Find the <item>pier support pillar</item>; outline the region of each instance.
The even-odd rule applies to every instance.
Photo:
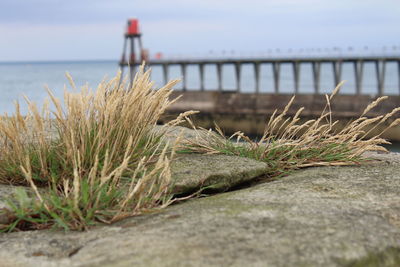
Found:
[[[378,95],[383,95],[384,87],[384,82],[386,70],[386,62],[383,60],[379,60],[375,62],[377,79],[378,87]]]
[[[256,62],[255,64],[254,62],[254,67],[255,83],[255,92],[258,94],[260,91],[260,63]]]
[[[130,38],[130,56],[129,60],[130,80],[130,86],[128,87],[131,87],[133,83],[134,76],[135,70],[135,53],[134,38]]]
[[[204,77],[204,64],[199,64],[199,70],[200,86],[200,90],[203,91],[205,90]]]
[[[124,66],[126,63],[126,52],[125,52],[126,50],[128,38],[124,38],[123,49],[123,50],[120,63],[121,71],[121,76],[119,82],[118,87],[120,87],[121,83],[124,78]]]
[[[240,92],[241,90],[241,64],[239,63],[235,63],[235,72],[236,78],[237,92]]]
[[[335,87],[341,82],[342,70],[342,62],[340,61],[336,61],[332,62],[333,71],[334,75],[334,87]]]
[[[181,64],[182,79],[183,85],[182,90],[185,91],[187,90],[187,65],[185,64]]]
[[[397,62],[398,66],[398,79],[399,93],[400,95],[400,61]]]
[[[218,63],[216,64],[217,70],[217,75],[218,87],[218,91],[222,91],[222,63]]]
[[[292,63],[293,67],[293,74],[294,80],[295,94],[298,94],[299,90],[300,74],[300,63],[296,61]]]
[[[319,62],[312,62],[313,77],[314,87],[314,92],[315,94],[319,94],[320,90],[320,75],[321,63]]]
[[[361,94],[362,87],[363,73],[363,65],[364,67],[363,61],[359,60],[361,61],[355,61],[354,64],[355,81],[356,89],[356,94],[359,95]]]
[[[169,65],[168,64],[164,64],[162,65],[163,73],[164,84],[167,84],[168,80],[168,69]]]
[[[280,63],[278,62],[273,62],[272,65],[274,81],[274,91],[277,95],[279,93],[280,79]]]

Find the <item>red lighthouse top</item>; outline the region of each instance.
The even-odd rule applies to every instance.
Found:
[[[138,19],[134,19],[136,18],[132,19],[129,19],[128,21],[126,34],[129,35],[138,35],[140,34],[139,29],[139,23]]]

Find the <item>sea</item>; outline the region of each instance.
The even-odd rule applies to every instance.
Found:
[[[17,100],[21,106],[21,113],[27,113],[26,99],[41,105],[48,95],[44,87],[50,88],[54,95],[62,99],[65,88],[69,89],[69,84],[65,75],[67,71],[73,78],[76,85],[81,86],[87,84],[94,89],[102,80],[114,77],[121,70],[117,61],[109,60],[103,61],[63,61],[41,62],[0,62],[0,114],[12,114],[15,108],[14,104]],[[399,70],[397,64],[387,62],[384,91],[384,95],[399,95]],[[375,65],[371,63],[365,63],[364,71],[362,94],[377,95],[377,83]],[[294,94],[293,70],[291,64],[281,64],[280,92],[286,94]],[[314,93],[311,64],[302,64],[300,74],[300,83],[299,94]],[[355,94],[354,66],[349,63],[344,63],[342,71],[342,79],[346,81],[340,93],[345,94]],[[243,93],[255,92],[254,69],[252,65],[242,65],[241,86]],[[329,93],[335,88],[332,66],[328,64],[321,64],[321,93]],[[267,64],[260,67],[260,92],[274,92],[272,67]],[[227,65],[222,68],[223,87],[226,91],[237,89],[234,66]],[[189,65],[187,69],[187,90],[198,90],[200,86],[199,72],[198,67]],[[205,90],[215,90],[217,86],[216,66],[205,65]],[[151,78],[155,83],[155,89],[165,84],[161,67],[153,66]],[[180,66],[170,66],[168,79],[182,79]],[[400,151],[400,142],[390,146],[391,150]],[[175,89],[182,90],[182,82]]]

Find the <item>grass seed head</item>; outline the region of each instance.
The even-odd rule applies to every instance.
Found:
[[[119,76],[108,81],[102,81],[96,90],[91,90],[87,84],[78,90],[71,76],[66,74],[73,91],[64,90],[64,106],[48,88],[47,90],[53,109],[46,105],[41,110],[26,98],[29,109],[27,116],[22,116],[17,103],[14,116],[0,118],[0,145],[2,152],[0,159],[0,182],[5,183],[30,186],[36,195],[37,203],[22,211],[15,207],[18,223],[10,222],[9,227],[3,225],[3,230],[11,230],[23,227],[41,227],[34,223],[36,217],[47,218],[41,225],[57,225],[66,229],[84,230],[96,221],[109,222],[139,213],[151,208],[168,204],[168,192],[170,180],[169,163],[170,147],[161,142],[161,137],[151,133],[151,129],[156,125],[157,121],[172,102],[170,99],[171,89],[179,81],[175,80],[157,90],[153,90],[153,84],[149,79],[150,71],[144,71],[142,66],[130,87]],[[39,188],[47,188],[45,192]]]

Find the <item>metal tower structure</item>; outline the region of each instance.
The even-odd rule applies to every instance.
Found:
[[[124,36],[124,41],[122,55],[120,63],[121,71],[121,77],[123,77],[124,71],[124,66],[128,66],[129,69],[130,85],[132,85],[136,70],[136,66],[140,63],[147,58],[147,52],[143,49],[142,44],[141,35],[139,27],[139,23],[138,19],[129,19],[127,23],[127,27]],[[137,50],[139,51],[136,55],[135,46],[135,41],[137,41],[139,49]],[[129,45],[129,50],[128,48]]]

